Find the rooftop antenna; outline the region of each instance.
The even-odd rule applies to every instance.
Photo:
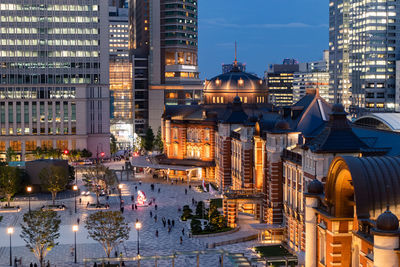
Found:
[[[235,56],[234,65],[237,66],[238,65],[237,58],[237,43],[235,40]]]

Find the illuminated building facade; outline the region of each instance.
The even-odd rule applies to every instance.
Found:
[[[1,26],[0,83],[0,154],[4,157],[5,150],[11,147],[24,160],[31,159],[31,152],[37,147],[68,149],[88,149],[95,155],[102,152],[109,156],[110,114],[108,51],[108,2],[104,0],[71,0],[67,1],[43,0],[23,4],[19,1],[11,0],[3,0],[0,5]]]
[[[294,73],[293,80],[293,99],[294,103],[298,101],[306,95],[306,90],[318,90],[321,97],[331,103],[333,103],[333,99],[330,99],[329,90],[329,74],[328,70],[329,52],[325,49],[323,60],[319,61],[310,62],[304,63],[299,64],[300,67],[299,72]]]
[[[141,120],[155,131],[160,127],[160,119],[163,113],[164,104],[171,105],[185,104],[189,105],[194,101],[200,103],[203,85],[199,79],[197,53],[198,49],[197,0],[180,0],[176,1],[158,0],[131,0],[130,10],[131,26],[131,54],[137,58],[148,58],[148,63],[143,74],[146,78],[146,100],[138,106],[141,113],[145,108],[147,112],[146,118]],[[137,105],[135,102],[135,110]]]
[[[129,59],[129,31],[128,2],[120,0],[119,1],[113,1],[109,7],[109,30],[110,60],[109,64],[110,68],[110,90],[112,103],[111,110],[111,124],[110,132],[116,137],[118,149],[126,149],[132,147],[134,129],[133,104],[132,71],[132,64]]]
[[[399,53],[398,43],[400,39],[396,33],[398,26],[397,16],[400,11],[400,5],[395,1],[372,1],[350,0],[330,0],[330,56],[331,90],[336,101],[344,104],[346,108],[350,106],[350,113],[361,113],[365,111],[373,112],[391,111],[395,110],[396,84],[396,63]]]
[[[289,106],[293,104],[293,76],[295,72],[299,72],[299,64],[293,59],[287,59],[283,61],[286,64],[277,64],[271,65],[269,69],[265,74],[265,78],[267,82],[267,86],[269,91],[269,102],[276,106]]]

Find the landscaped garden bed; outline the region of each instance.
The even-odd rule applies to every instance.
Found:
[[[21,209],[19,206],[10,206],[6,205],[8,206],[1,206],[0,209],[0,213],[18,212],[22,210]]]
[[[62,211],[66,209],[67,207],[63,204],[53,204],[49,205],[46,205],[41,207],[42,210],[47,210],[58,211]]]
[[[288,265],[291,266],[296,266],[298,262],[297,257],[294,255],[282,245],[271,245],[269,246],[258,246],[254,248],[254,251],[260,255],[260,257],[264,258],[270,262],[270,266],[277,266],[275,267],[281,266],[286,264],[286,260],[284,259],[288,259]]]
[[[95,203],[91,203],[85,207],[89,210],[102,210],[102,209],[104,210],[109,209],[109,205],[101,203],[97,204]]]

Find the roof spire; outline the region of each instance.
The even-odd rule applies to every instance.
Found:
[[[237,66],[238,65],[237,58],[237,43],[235,40],[235,55],[234,66]]]

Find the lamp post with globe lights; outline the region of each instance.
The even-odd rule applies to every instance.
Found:
[[[10,262],[10,266],[12,266],[12,241],[11,237],[14,232],[14,228],[13,227],[9,227],[7,228],[7,232],[9,235],[9,242],[10,248],[9,246],[10,254],[9,252],[10,260],[9,258]]]
[[[72,229],[74,233],[74,244],[75,248],[74,257],[74,263],[77,263],[77,249],[76,238],[77,232],[79,229],[78,225],[74,225],[73,224]]]
[[[139,232],[142,226],[141,222],[137,221],[135,224],[135,227],[137,231],[137,253],[138,257],[140,255],[139,242]]]
[[[31,209],[30,196],[32,191],[32,187],[30,186],[29,185],[26,189],[28,193],[28,201],[29,205],[28,203],[29,209],[29,215],[31,213]]]
[[[76,200],[77,196],[78,186],[77,185],[73,185],[73,189],[75,197],[74,201],[75,203],[74,202],[75,208],[75,215],[77,212],[77,205]]]

